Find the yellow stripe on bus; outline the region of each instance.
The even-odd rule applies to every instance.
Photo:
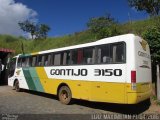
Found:
[[[52,80],[48,79],[48,77],[44,69],[44,67],[36,67],[36,71],[40,80],[45,92],[48,93],[54,94],[53,90],[54,92],[53,88],[54,90],[54,84],[55,84],[54,80],[50,79]]]

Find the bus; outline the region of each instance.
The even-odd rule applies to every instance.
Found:
[[[133,34],[126,34],[102,39],[94,42],[66,47],[37,52],[38,53],[25,54],[21,54],[14,57],[12,59],[10,62],[10,69],[8,81],[8,85],[14,87],[18,92],[22,89],[26,89],[50,94],[57,95],[61,103],[66,104],[70,104],[73,99],[80,99],[89,101],[102,102],[112,103],[127,104],[136,104],[142,101],[144,101],[150,98],[152,86],[151,73],[151,59],[149,46],[145,40],[140,37]]]

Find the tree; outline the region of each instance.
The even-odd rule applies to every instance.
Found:
[[[160,64],[160,30],[159,26],[157,27],[158,26],[154,26],[150,28],[149,28],[145,31],[142,33],[143,38],[146,39],[150,47],[151,54],[152,60],[152,64],[156,64],[154,65],[159,64]]]
[[[25,32],[27,32],[31,34],[33,40],[34,36],[35,36],[36,39],[41,39],[45,38],[46,39],[48,31],[50,30],[50,27],[48,25],[44,24],[39,24],[41,25],[37,24],[36,24],[28,20],[27,20],[23,22],[20,22],[18,23],[21,29]]]
[[[96,35],[97,38],[100,39],[106,37],[112,36],[118,34],[117,27],[116,29],[117,22],[115,22],[114,18],[113,18],[109,15],[105,16],[95,18],[91,18],[87,24],[88,27],[91,32]]]
[[[149,28],[145,31],[144,32],[142,35],[143,35],[143,38],[147,40],[150,47],[152,62],[152,78],[154,82],[155,80],[156,89],[158,89],[154,92],[157,92],[157,97],[159,101],[160,99],[160,82],[159,77],[160,75],[158,71],[159,71],[160,59],[160,27],[158,26],[151,26],[153,27]]]
[[[139,11],[143,11],[143,10],[147,12],[150,16],[155,16],[159,15],[160,9],[160,0],[128,0],[129,6],[134,7]]]
[[[20,27],[24,32],[28,32],[31,33],[32,38],[32,40],[34,35],[35,35],[37,28],[37,27],[34,23],[29,21],[30,20],[25,20],[27,21],[21,22],[18,23]]]
[[[147,40],[148,43],[150,47],[151,56],[152,64],[152,77],[153,81],[156,81],[156,67],[159,63],[160,65],[160,48],[159,50],[160,46],[160,28],[157,26],[154,26],[150,27],[147,29],[142,33],[142,37],[146,40]]]
[[[45,38],[46,39],[48,31],[50,30],[50,27],[48,25],[44,24],[39,24],[41,25],[37,28],[39,28],[36,35],[37,38]]]

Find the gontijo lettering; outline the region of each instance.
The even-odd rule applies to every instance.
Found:
[[[56,75],[54,76],[59,75],[75,76],[87,76],[88,74],[88,70],[86,69],[76,69],[78,70],[72,69],[51,69],[50,72],[51,75]],[[122,70],[120,69],[94,69],[94,76],[121,76],[122,74]]]
[[[72,69],[51,69],[50,74],[53,75],[61,75],[74,76],[87,76],[88,72],[87,69],[80,69],[76,70]]]

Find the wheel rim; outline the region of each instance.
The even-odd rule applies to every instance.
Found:
[[[62,101],[66,102],[67,100],[68,102],[69,97],[67,91],[63,90],[60,95]]]

